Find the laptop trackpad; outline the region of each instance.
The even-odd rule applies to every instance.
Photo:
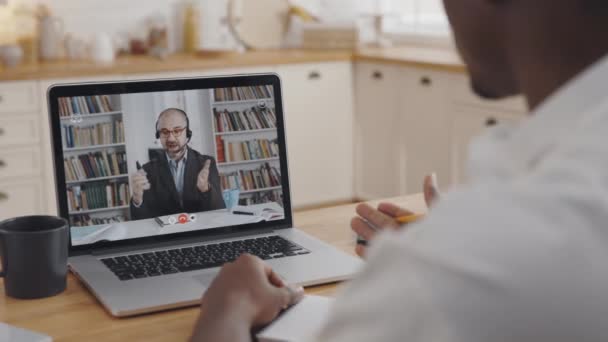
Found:
[[[211,283],[217,275],[218,273],[217,271],[215,272],[209,272],[202,274],[194,276],[192,278],[197,281],[201,284],[206,288],[208,288]]]

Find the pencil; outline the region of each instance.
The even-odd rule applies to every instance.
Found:
[[[425,217],[425,215],[421,214],[413,214],[411,215],[403,216],[396,218],[397,222],[398,222],[401,224],[405,224],[417,222]]]
[[[396,221],[401,224],[407,224],[416,222],[424,218],[426,216],[422,214],[411,214],[413,215],[409,215],[398,217],[397,216]],[[366,246],[368,245],[367,241],[361,237],[357,236],[357,244],[361,245]]]

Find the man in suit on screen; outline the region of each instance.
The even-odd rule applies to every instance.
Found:
[[[192,213],[221,209],[225,208],[221,190],[219,173],[213,157],[201,154],[188,146],[192,136],[187,113],[177,108],[169,108],[160,113],[156,125],[156,138],[160,140],[164,153],[147,163],[135,173],[131,175],[132,193],[130,209],[132,220],[145,219],[185,212]]]

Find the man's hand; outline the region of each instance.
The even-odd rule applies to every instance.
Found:
[[[356,209],[357,216],[351,220],[351,229],[368,242],[372,241],[379,232],[384,229],[400,229],[406,227],[397,221],[398,217],[413,215],[413,212],[389,203],[381,203],[376,210],[367,204],[360,204]],[[430,208],[433,203],[437,200],[439,195],[436,186],[435,176],[431,175],[425,177],[423,184],[423,190],[426,204]],[[360,257],[364,257],[366,253],[366,246],[358,244],[355,250]]]
[[[147,174],[142,168],[135,173],[131,177],[131,182],[133,190],[132,199],[133,203],[137,206],[141,205],[143,201],[143,195],[144,191],[149,190],[151,186],[147,177]]]
[[[198,188],[200,192],[204,193],[210,190],[209,181],[209,177],[211,164],[211,160],[210,159],[205,162],[203,169],[199,172],[199,174],[197,180],[197,188]]]
[[[413,214],[413,212],[399,207],[393,204],[387,203],[380,203],[377,209],[375,209],[369,205],[364,203],[357,206],[356,212],[359,216],[354,217],[351,221],[351,229],[361,237],[369,242],[372,241],[379,232],[384,229],[389,229],[396,230],[402,227],[400,223],[396,219],[402,216],[408,216]],[[366,246],[357,244],[355,251],[360,257],[364,257],[366,253]]]
[[[280,311],[296,303],[302,298],[304,293],[301,287],[295,288],[285,285],[281,278],[259,259],[246,253],[233,263],[226,264],[207,290],[202,299],[200,316],[193,332],[192,341],[249,341],[251,329],[271,322],[278,315]]]

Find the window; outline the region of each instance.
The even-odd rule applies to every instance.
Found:
[[[387,20],[384,28],[387,33],[391,33],[411,35],[429,35],[442,37],[446,37],[450,35],[450,29],[446,14],[441,0],[375,0],[379,5],[382,12],[387,14]]]

